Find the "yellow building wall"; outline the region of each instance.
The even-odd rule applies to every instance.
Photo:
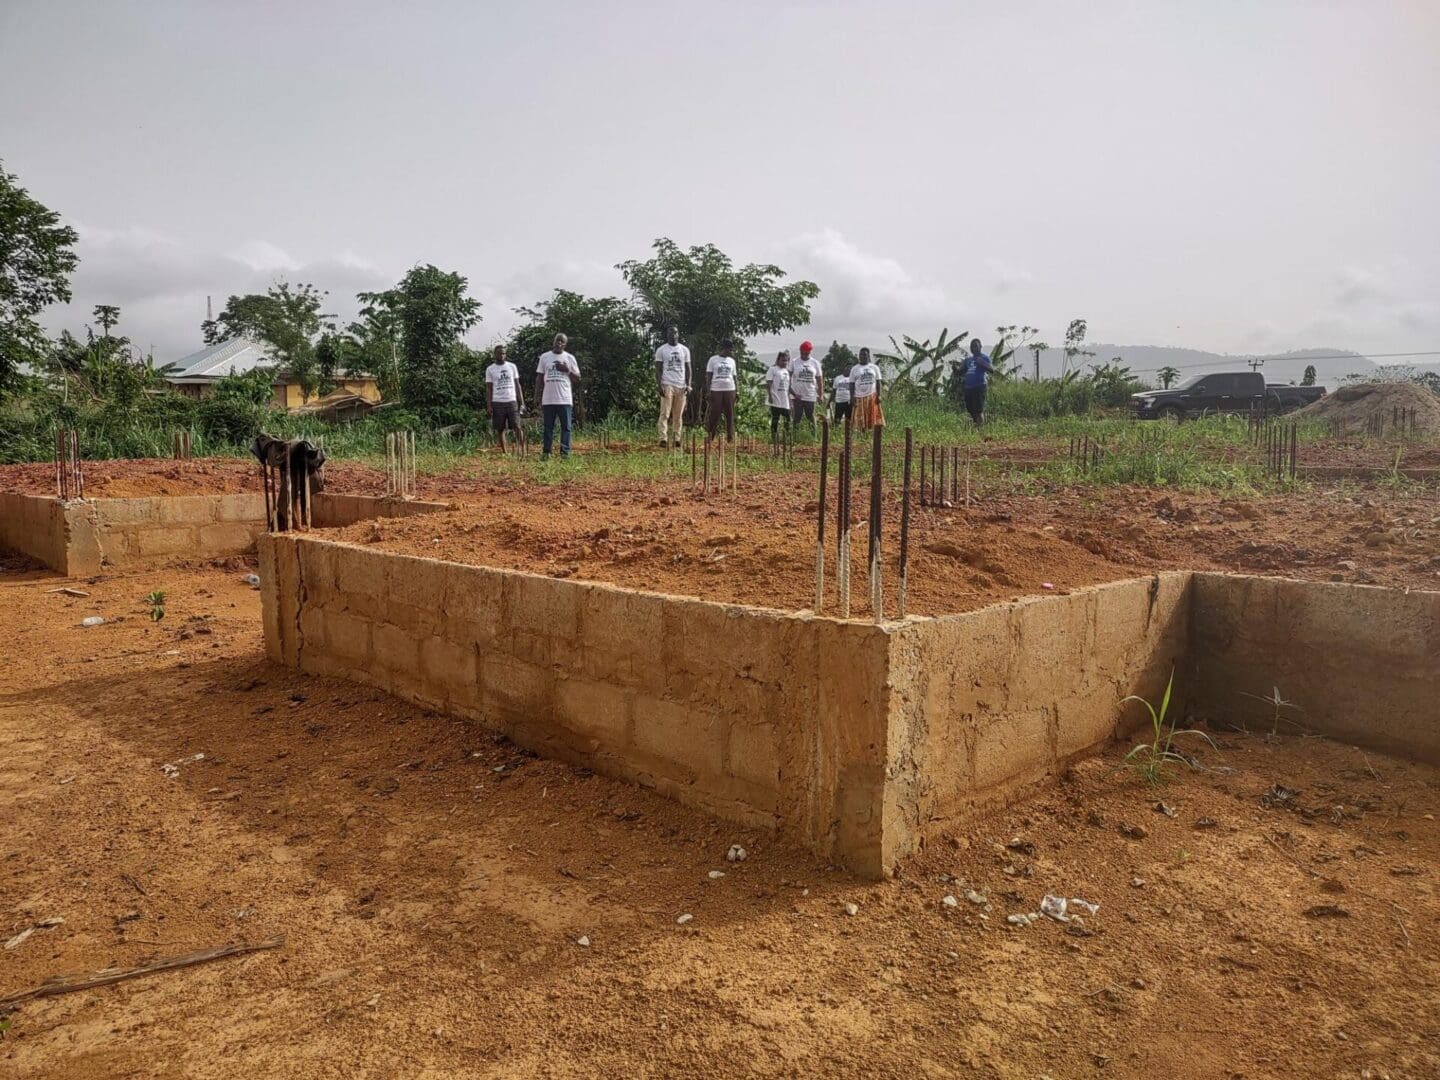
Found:
[[[380,402],[381,396],[376,380],[371,377],[347,377],[336,380],[335,389],[354,394],[372,402]],[[274,403],[290,412],[307,403],[298,383],[277,383],[274,387]]]

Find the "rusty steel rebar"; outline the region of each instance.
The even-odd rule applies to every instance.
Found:
[[[908,577],[908,559],[911,473],[913,430],[907,426],[905,433],[902,481],[900,532],[899,539],[899,566],[897,592],[898,617],[902,620],[906,618]]]
[[[821,438],[819,472],[819,483],[815,571],[815,594],[814,611],[817,615],[822,612],[824,596],[824,555],[825,521],[829,456],[829,419],[821,418]]]
[[[841,618],[850,618],[850,536],[852,457],[852,421],[848,415],[845,421],[842,466],[843,481],[840,498],[840,520],[839,551],[840,567],[838,573],[840,592]]]
[[[883,425],[877,424],[872,430],[872,447],[870,504],[868,538],[868,577],[872,614],[876,622],[884,621],[881,552],[882,522],[883,452]]]

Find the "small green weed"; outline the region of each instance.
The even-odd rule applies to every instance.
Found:
[[[1174,764],[1193,765],[1190,758],[1172,749],[1172,741],[1179,735],[1195,735],[1203,739],[1213,747],[1214,743],[1205,733],[1192,729],[1177,730],[1173,722],[1166,722],[1172,695],[1174,674],[1173,669],[1158,709],[1145,699],[1135,695],[1126,696],[1121,702],[1138,701],[1148,710],[1152,723],[1152,736],[1150,741],[1138,744],[1124,757],[1122,767],[1129,768],[1154,788],[1168,782],[1167,769]]]
[[[144,598],[144,602],[150,606],[150,618],[157,623],[165,617],[164,603],[166,598],[166,593],[162,590],[154,590]]]

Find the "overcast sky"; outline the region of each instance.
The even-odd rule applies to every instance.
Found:
[[[623,294],[615,262],[645,256],[654,237],[718,245],[738,261],[767,260],[821,284],[812,334],[880,345],[888,334],[1033,323],[1055,344],[1072,316],[1088,317],[1092,340],[1247,352],[1318,346],[1380,352],[1440,349],[1440,5],[1429,0],[1137,2],[627,2],[94,2],[0,0],[0,158],[37,198],[62,213],[81,233],[74,303],[50,322],[79,330],[96,302],[120,303],[123,330],[165,362],[198,347],[206,297],[261,290],[276,278],[315,282],[349,316],[355,290],[387,286],[418,261],[464,272],[485,308],[473,342],[484,345],[514,324],[513,308],[564,288]]]

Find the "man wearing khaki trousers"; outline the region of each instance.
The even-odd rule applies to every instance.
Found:
[[[681,446],[683,418],[691,375],[691,357],[688,348],[679,341],[678,327],[670,326],[667,331],[666,342],[657,349],[654,356],[657,388],[660,396],[658,428],[659,444],[661,448]]]

